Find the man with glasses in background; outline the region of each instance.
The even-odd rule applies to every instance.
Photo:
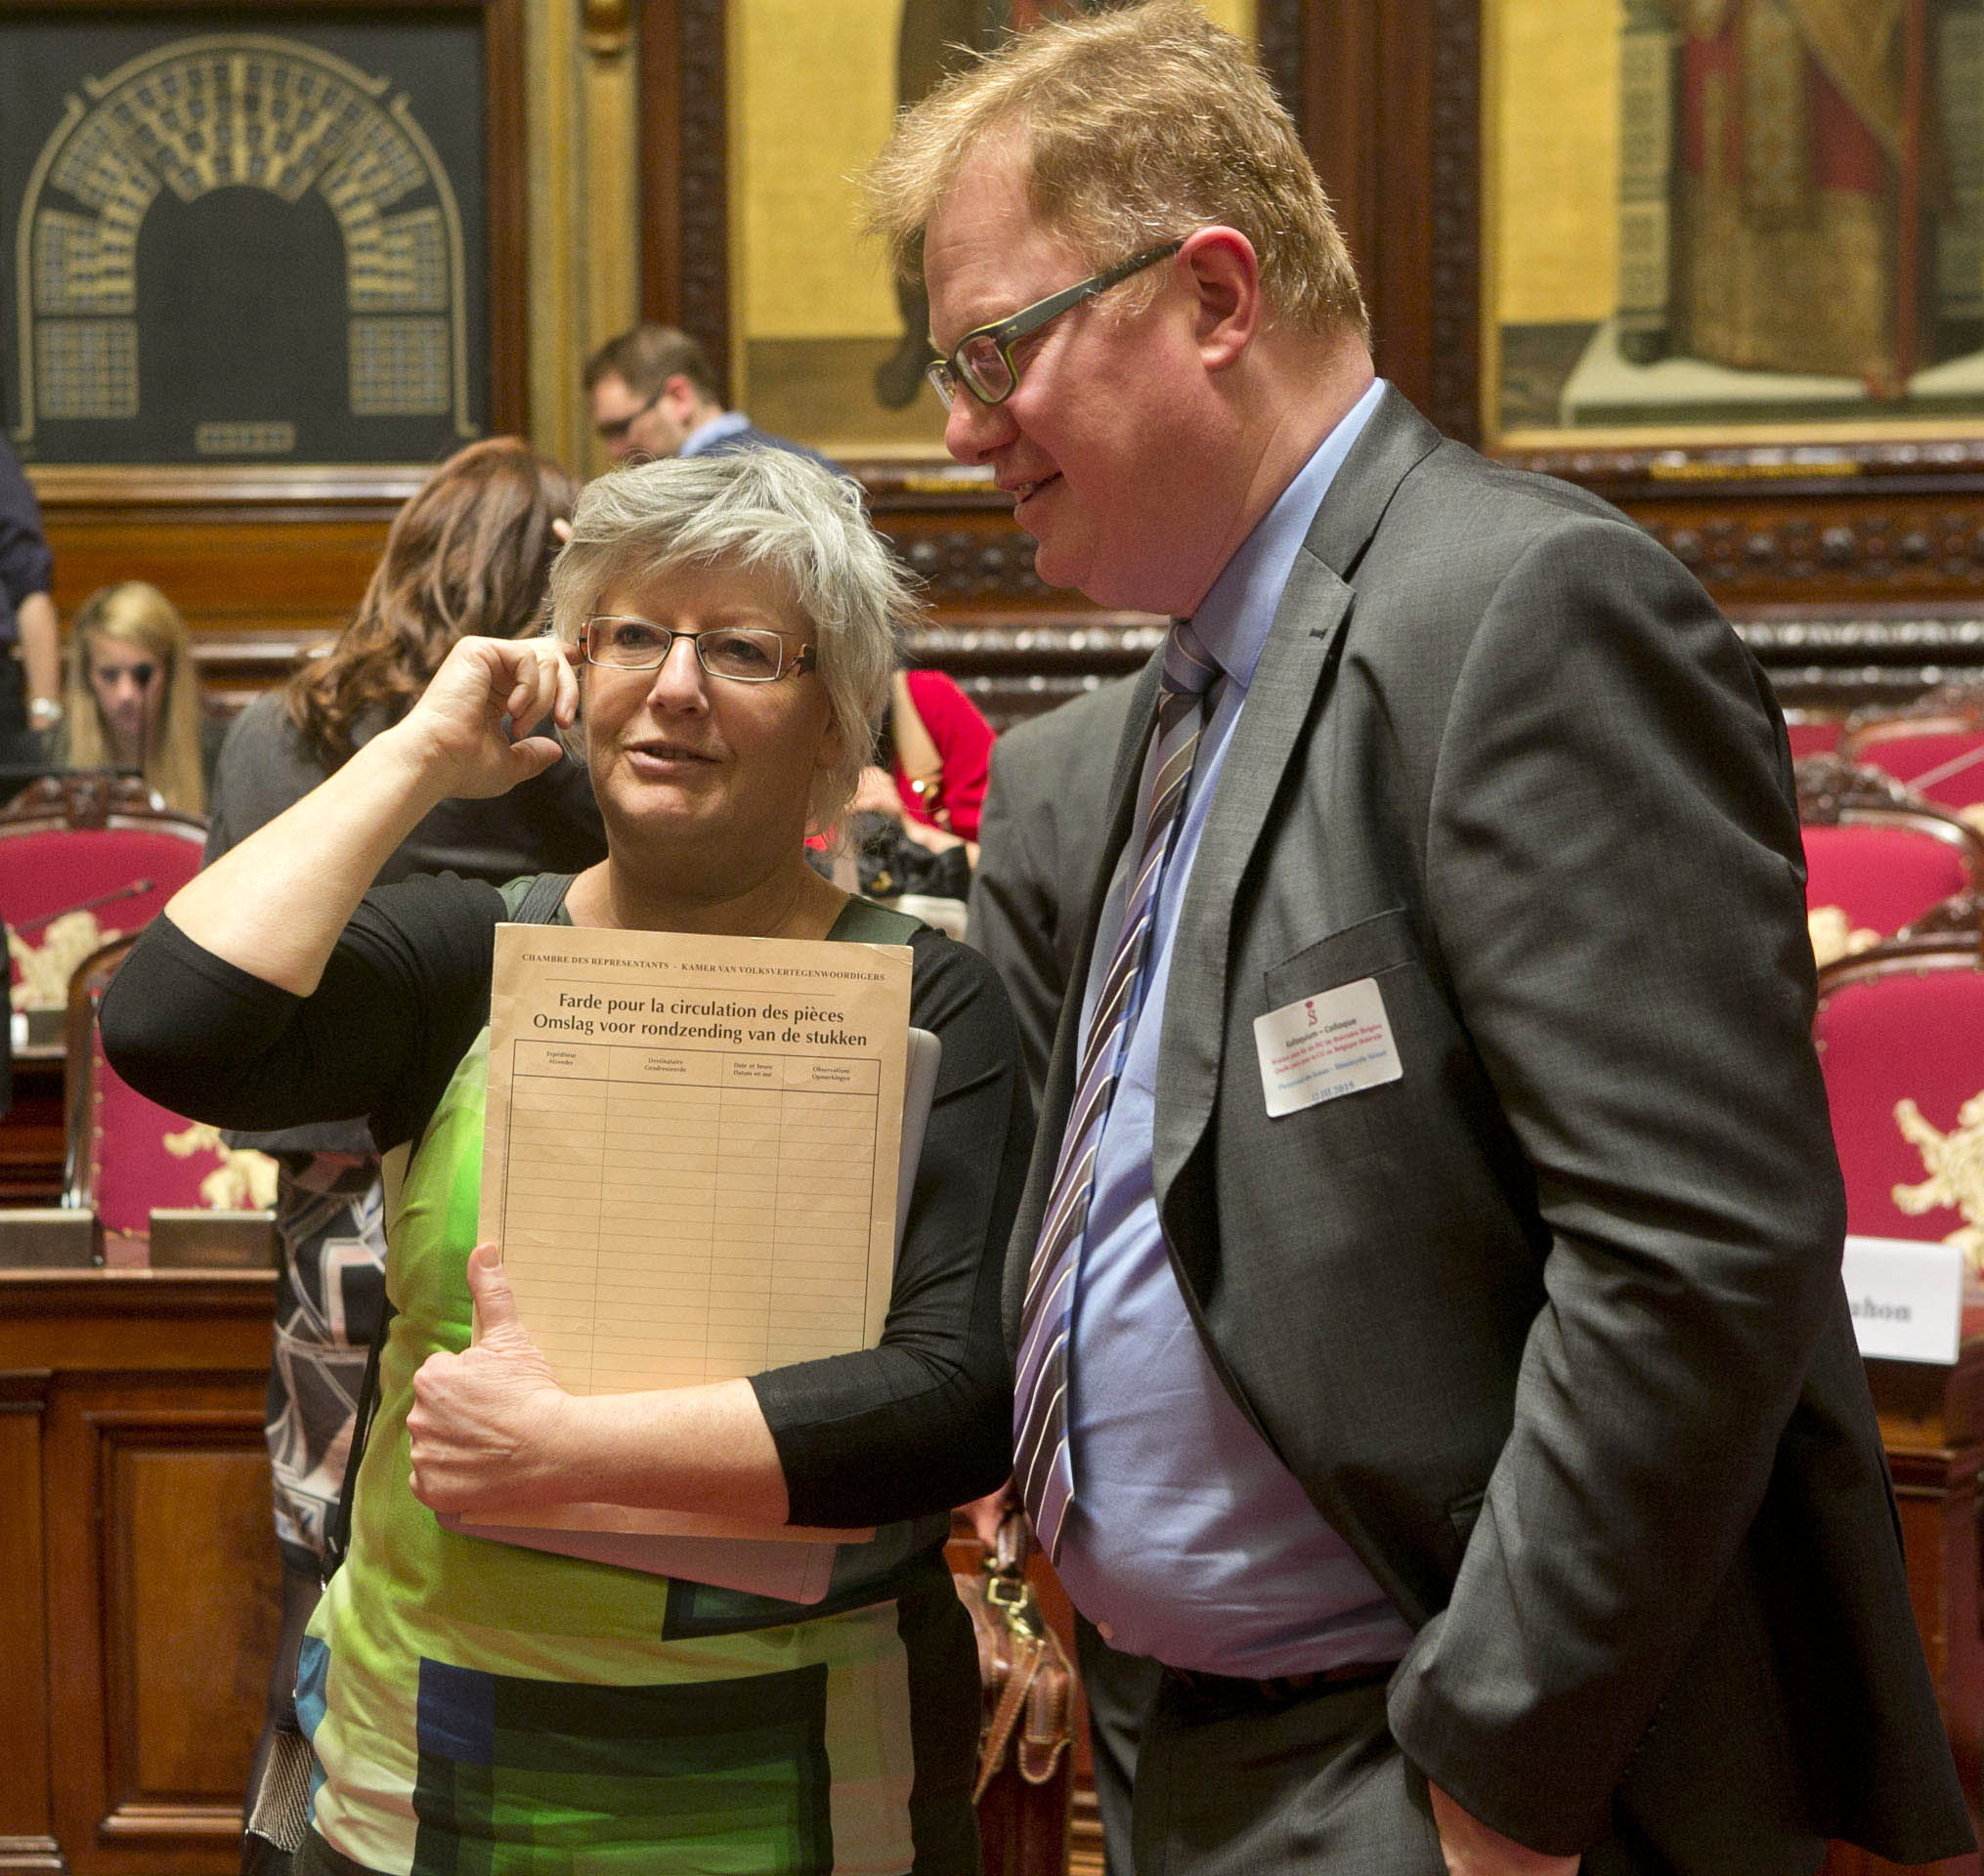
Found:
[[[907,111],[868,178],[875,224],[926,283],[950,451],[1011,492],[1045,581],[1177,620],[1133,704],[1111,792],[1106,859],[1047,1080],[1038,1148],[1008,1268],[1017,1487],[1071,1597],[1111,1643],[1164,1663],[1136,1775],[1138,1876],[1480,1872],[1809,1876],[1835,1836],[1908,1862],[1962,1853],[1971,1837],[1912,1618],[1883,1459],[1838,1275],[1843,1205],[1809,1027],[1814,996],[1786,739],[1764,676],[1689,575],[1625,518],[1581,490],[1501,468],[1444,439],[1374,373],[1356,274],[1294,127],[1244,48],[1183,0],[1161,0],[1032,32]]]
[[[838,466],[817,451],[756,428],[744,412],[726,409],[713,371],[698,342],[674,327],[644,322],[607,342],[585,362],[582,378],[594,430],[617,464],[763,447],[782,448],[838,470]]]

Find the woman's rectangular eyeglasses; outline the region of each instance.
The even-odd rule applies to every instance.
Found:
[[[961,382],[981,405],[1001,404],[1015,390],[1018,373],[1011,355],[1011,346],[1067,311],[1181,249],[1185,236],[1143,251],[1110,268],[1005,318],[968,333],[946,359],[936,360],[927,366],[927,379],[946,409],[951,407]]]
[[[587,617],[581,629],[581,642],[586,661],[600,667],[626,670],[653,670],[664,664],[677,638],[691,642],[702,670],[712,676],[743,683],[764,683],[815,669],[818,647],[808,643],[790,655],[786,635],[769,627],[712,627],[697,632],[680,631],[634,617],[602,615]]]

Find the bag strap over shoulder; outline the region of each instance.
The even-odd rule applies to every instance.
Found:
[[[348,1553],[356,1483],[377,1403],[380,1365],[390,1324],[397,1311],[381,1291],[379,1314],[367,1352],[337,1506],[328,1523],[321,1571],[322,1582],[327,1586]],[[509,882],[500,889],[512,922],[554,923],[576,874],[541,874]],[[406,1172],[405,1154],[392,1170],[395,1185]]]
[[[501,890],[513,923],[554,923],[576,874],[546,873],[508,882]]]
[[[850,898],[835,922],[831,935],[836,941],[907,945],[918,931],[926,929],[925,921],[892,908],[883,906],[865,898],[856,896]]]

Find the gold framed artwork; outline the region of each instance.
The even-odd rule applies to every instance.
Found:
[[[1984,0],[1484,0],[1482,12],[1482,436],[1510,452],[1598,448],[1827,445],[1973,439],[1984,429]]]
[[[1096,0],[731,0],[724,10],[729,277],[727,336],[734,402],[766,429],[815,445],[845,460],[942,458],[942,412],[923,377],[927,313],[920,294],[889,281],[879,245],[862,236],[855,175],[884,142],[897,107],[922,96],[963,58],[1045,18],[1081,11]],[[1200,0],[1209,16],[1252,39],[1259,0]]]

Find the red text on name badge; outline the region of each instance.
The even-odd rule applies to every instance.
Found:
[[[1272,1119],[1402,1078],[1402,1069],[1376,979],[1366,978],[1288,1003],[1254,1020],[1254,1030],[1267,1112]]]

